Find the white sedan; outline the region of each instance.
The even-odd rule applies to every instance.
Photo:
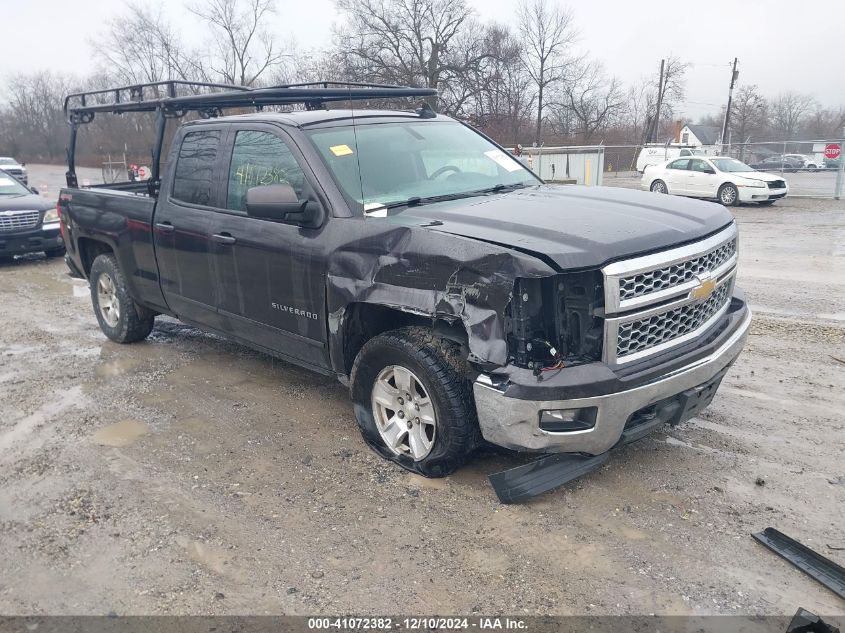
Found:
[[[668,193],[685,196],[716,199],[728,207],[740,203],[758,203],[762,205],[770,205],[788,194],[788,185],[782,176],[758,171],[735,159],[727,157],[690,157],[675,159],[658,165],[646,167],[642,177],[641,187],[656,193]]]

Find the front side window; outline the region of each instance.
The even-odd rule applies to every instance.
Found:
[[[172,197],[176,199],[187,203],[206,206],[213,205],[214,182],[213,175],[221,138],[221,130],[204,130],[186,134],[182,142],[177,159],[172,192]]]
[[[689,165],[690,159],[686,158],[676,160],[669,164],[668,168],[678,170],[687,170]]]
[[[236,135],[228,177],[227,209],[246,212],[246,193],[249,188],[277,184],[289,184],[294,190],[299,198],[303,198],[304,173],[287,144],[279,137],[269,132],[257,131],[239,131]]]
[[[399,205],[410,200],[452,196],[458,197],[476,195],[485,190],[537,185],[541,182],[517,160],[468,127],[454,121],[413,121],[324,128],[308,132],[309,136],[350,202],[364,208]]]
[[[710,166],[703,160],[697,159],[691,161],[690,170],[697,172],[706,172]]]

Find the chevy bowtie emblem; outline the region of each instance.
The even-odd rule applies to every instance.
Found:
[[[709,298],[716,288],[716,281],[713,279],[702,279],[698,277],[696,279],[699,281],[699,285],[693,289],[690,293],[691,298],[698,300],[703,300]]]

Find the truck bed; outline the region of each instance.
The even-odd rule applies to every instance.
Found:
[[[60,193],[60,201],[62,217],[68,232],[66,237],[68,256],[75,268],[86,276],[97,253],[95,242],[108,244],[112,248],[127,279],[132,295],[144,304],[154,308],[166,309],[158,279],[158,272],[153,245],[152,222],[156,200],[148,195],[146,183],[123,183],[133,187],[108,188],[101,186],[94,188],[63,188]]]

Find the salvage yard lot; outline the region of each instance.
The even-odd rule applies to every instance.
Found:
[[[746,290],[755,318],[745,352],[729,372],[714,403],[700,417],[619,450],[601,470],[521,506],[499,505],[485,475],[520,462],[510,455],[489,451],[446,480],[429,480],[407,473],[372,453],[360,440],[346,389],[338,383],[162,317],[148,341],[130,346],[115,345],[102,336],[92,312],[86,283],[69,279],[64,263],[31,256],[0,267],[0,558],[0,611],[6,614],[63,613],[388,613],[443,614],[590,614],[661,613],[792,614],[800,606],[820,614],[844,613],[841,600],[756,543],[749,534],[772,525],[844,565],[845,447],[845,202],[789,199],[769,208],[737,207],[741,236],[739,285]]]

